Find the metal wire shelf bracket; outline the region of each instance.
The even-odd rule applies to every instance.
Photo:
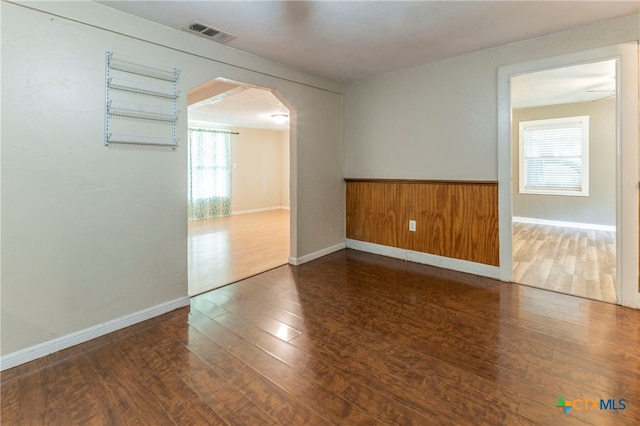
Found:
[[[113,78],[110,78],[107,84],[110,89],[124,91],[138,94],[170,99],[176,99],[180,93],[164,87],[150,85],[146,85],[131,81]]]
[[[157,64],[143,64],[132,58],[111,52],[107,52],[107,62],[110,69],[122,71],[128,73],[140,75],[156,79],[173,82],[177,82],[179,75],[179,71],[174,68]]]
[[[177,145],[176,125],[179,115],[177,100],[180,95],[177,84],[180,70],[169,66],[147,63],[112,52],[106,52],[105,83],[105,132],[104,145],[107,146],[111,143],[158,146],[170,146],[175,149]]]
[[[107,105],[107,111],[110,116],[128,118],[175,123],[179,112],[158,110],[157,108],[153,109],[149,106],[144,104],[133,104],[115,103],[118,101],[109,101]]]
[[[115,134],[110,134],[107,138],[107,144],[125,144],[138,145],[162,147],[170,147],[175,149],[177,145],[177,140],[175,141],[171,138],[166,138],[148,137],[135,135]]]

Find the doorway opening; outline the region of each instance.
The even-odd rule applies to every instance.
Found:
[[[188,292],[191,297],[288,263],[290,248],[290,110],[277,94],[266,88],[219,78],[191,89],[188,94],[188,174]]]
[[[514,193],[520,190],[520,185],[514,186],[514,145],[512,127],[512,81],[519,76],[583,64],[590,64],[614,60],[616,72],[615,93],[616,106],[615,123],[616,128],[615,179],[615,290],[616,304],[637,308],[640,304],[638,277],[639,273],[638,262],[639,253],[638,238],[639,225],[638,220],[638,100],[638,43],[631,42],[501,67],[498,71],[498,149],[500,280],[514,282],[513,234],[514,214]],[[590,222],[583,219],[581,223]],[[592,178],[588,183],[593,184]]]
[[[616,59],[610,59],[511,76],[511,111],[513,230],[513,282],[616,304],[616,146],[617,137],[616,120],[617,112]]]

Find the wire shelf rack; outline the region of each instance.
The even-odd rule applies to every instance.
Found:
[[[108,147],[112,143],[155,146],[169,146],[175,148],[177,144],[176,130],[179,113],[177,101],[180,95],[177,84],[180,72],[177,68],[142,61],[112,52],[106,52],[105,81],[105,132],[104,145]]]

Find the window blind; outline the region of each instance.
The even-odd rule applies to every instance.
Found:
[[[526,122],[521,130],[521,167],[521,191],[530,193],[541,192],[577,193],[585,195],[586,185],[588,177],[588,165],[586,165],[588,149],[588,117],[574,117],[567,119],[545,120]]]

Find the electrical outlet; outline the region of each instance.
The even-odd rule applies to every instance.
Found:
[[[409,231],[414,232],[416,231],[416,221],[414,220],[409,220]]]

